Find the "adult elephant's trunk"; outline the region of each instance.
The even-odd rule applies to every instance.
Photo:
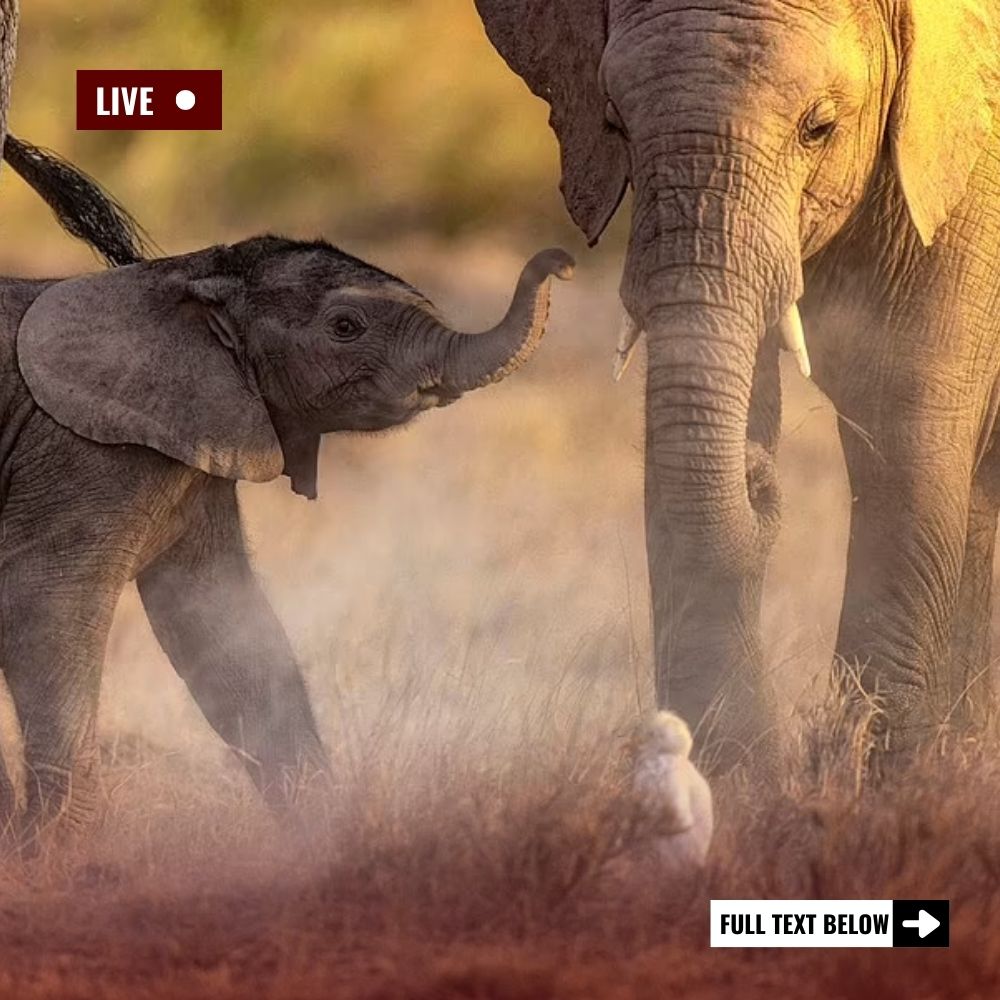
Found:
[[[453,333],[449,336],[440,385],[448,392],[457,394],[488,385],[503,379],[523,365],[535,350],[544,333],[548,313],[550,278],[554,276],[564,280],[571,276],[574,266],[573,258],[562,250],[550,249],[536,254],[524,267],[507,314],[500,324],[485,333],[477,334]]]
[[[729,764],[770,725],[760,690],[759,600],[765,562],[778,525],[778,500],[772,460],[780,413],[777,367],[778,330],[784,325],[787,339],[796,339],[785,320],[802,287],[793,227],[767,222],[768,201],[752,162],[691,151],[656,157],[650,173],[637,175],[633,231],[622,294],[627,310],[648,335],[647,416],[647,536],[653,592],[658,696],[699,729],[700,745]]]
[[[761,523],[751,505],[747,483],[747,427],[758,334],[717,305],[671,306],[656,308],[648,325],[649,351],[647,410],[650,441],[649,456],[662,512],[669,517],[678,550],[693,569],[698,567],[720,575],[741,576],[753,566],[760,548]]]

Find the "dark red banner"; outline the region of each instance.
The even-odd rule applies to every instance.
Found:
[[[222,70],[77,70],[77,130],[220,130],[222,126]]]

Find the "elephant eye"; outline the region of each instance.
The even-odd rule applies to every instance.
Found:
[[[352,313],[340,313],[332,318],[331,329],[337,339],[347,341],[356,339],[365,332],[365,324],[360,317]]]
[[[812,107],[800,124],[799,135],[801,143],[807,147],[816,147],[825,143],[833,134],[836,129],[837,121],[837,106],[831,98],[824,98]]]

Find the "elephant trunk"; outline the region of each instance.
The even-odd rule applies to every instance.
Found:
[[[696,740],[703,762],[712,769],[729,767],[770,729],[770,700],[766,697],[759,632],[760,596],[766,559],[779,524],[779,498],[772,457],[781,420],[777,346],[781,337],[797,347],[799,326],[785,319],[801,293],[801,265],[793,200],[782,206],[780,192],[768,191],[767,173],[746,159],[681,144],[679,149],[661,147],[647,161],[635,160],[636,208],[621,298],[633,322],[646,331],[648,343],[646,473],[647,546],[650,558],[659,704],[669,704],[696,729]]]
[[[649,346],[647,415],[649,423],[651,473],[655,480],[660,505],[686,563],[729,576],[739,576],[755,563],[761,547],[761,523],[751,504],[747,478],[747,431],[758,335],[756,329],[739,322],[730,311],[711,306],[665,305],[653,310],[647,323]]]
[[[759,450],[750,447],[751,403],[762,343],[772,328],[797,355],[803,368],[808,364],[796,303],[801,293],[801,264],[791,225],[769,224],[761,217],[769,201],[755,181],[752,166],[743,161],[707,157],[703,176],[693,155],[673,163],[661,159],[655,173],[639,179],[634,227],[622,292],[627,311],[648,337],[648,415],[649,459],[659,504],[687,561],[736,578],[757,565],[768,542],[769,511],[759,506],[752,480]]]
[[[565,281],[571,277],[575,264],[571,256],[558,248],[537,253],[524,267],[506,316],[495,328],[476,335],[450,331],[447,341],[441,379],[441,387],[449,393],[458,394],[497,382],[520,368],[534,352],[544,334],[548,314],[550,279],[553,275]]]

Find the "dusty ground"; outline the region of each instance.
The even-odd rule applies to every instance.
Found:
[[[326,441],[319,503],[307,504],[279,484],[243,487],[242,498],[262,577],[303,658],[338,784],[297,831],[278,830],[201,719],[147,631],[133,593],[127,593],[113,634],[103,700],[106,818],[91,840],[29,862],[0,863],[0,997],[269,997],[464,998],[798,996],[988,997],[1000,981],[1000,767],[994,743],[946,742],[899,786],[858,795],[850,753],[837,753],[831,711],[816,713],[835,629],[849,500],[834,442],[834,417],[817,393],[788,371],[782,468],[787,509],[765,611],[768,644],[791,735],[788,772],[779,788],[748,788],[738,776],[716,789],[721,820],[710,869],[697,886],[611,880],[605,862],[629,843],[618,796],[624,738],[639,711],[650,707],[647,599],[642,546],[639,370],[616,386],[609,380],[616,318],[613,272],[583,267],[574,286],[557,288],[552,335],[523,375],[394,435]],[[951,897],[953,948],[947,952],[710,952],[707,947],[708,898],[758,897]],[[429,289],[448,315],[470,327],[484,326],[503,309],[520,261],[468,251],[446,279],[432,256],[415,248],[378,257]]]

